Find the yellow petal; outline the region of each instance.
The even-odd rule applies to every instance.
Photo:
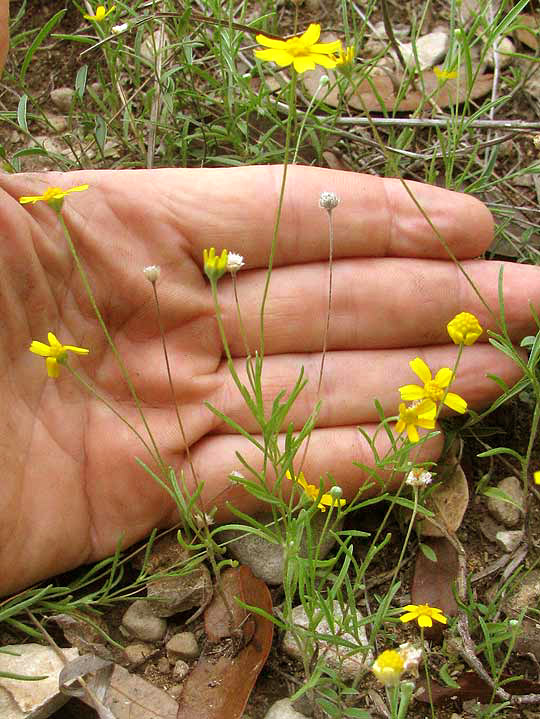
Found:
[[[50,346],[38,341],[32,341],[32,342],[28,350],[37,355],[45,357],[49,357],[51,354],[51,350]]]
[[[337,41],[322,43],[318,43],[310,47],[310,52],[313,53],[327,55],[339,53],[342,49],[341,41]]]
[[[421,358],[417,357],[410,361],[409,365],[414,373],[415,373],[424,384],[432,380],[432,374],[427,364],[426,364]]]
[[[56,358],[52,357],[47,357],[46,361],[48,376],[56,379],[59,375],[59,366],[56,360]]]
[[[467,402],[463,398],[458,395],[454,393],[448,393],[445,398],[444,404],[459,413],[465,413],[467,409]]]
[[[400,618],[401,622],[408,622],[413,620],[416,619],[417,615],[416,611],[411,611],[406,614],[402,615]],[[407,607],[403,608],[407,610]]]
[[[411,424],[407,424],[407,435],[410,442],[415,443],[419,441],[419,435],[417,430],[415,426]]]
[[[399,388],[400,395],[402,400],[409,401],[414,401],[422,399],[425,396],[423,388],[417,385],[411,385],[406,385]]]
[[[312,23],[300,38],[303,44],[309,46],[314,45],[319,40],[321,29],[320,25]]]
[[[271,49],[266,50],[255,51],[255,56],[259,59],[266,61],[270,61],[274,62],[283,67],[290,65],[293,61],[293,57],[290,53],[285,50]]]
[[[266,37],[264,34],[259,34],[256,36],[256,40],[259,44],[269,48],[281,49],[286,47],[286,42],[283,40]]]
[[[35,204],[35,203],[44,199],[43,196],[23,196],[19,198],[19,203],[22,204],[26,204],[30,203]]]
[[[77,354],[81,355],[85,355],[89,354],[89,349],[68,345],[64,345],[64,350],[69,350]]]
[[[432,620],[429,616],[424,614],[420,614],[418,617],[418,625],[421,627],[431,627],[432,625]]]
[[[296,479],[298,483],[303,489],[307,490],[309,486],[305,479],[303,472],[300,472],[300,473]]]
[[[405,426],[406,426],[404,421],[400,419],[396,422],[395,429],[396,433],[400,434],[405,430]]]
[[[311,70],[315,68],[315,63],[311,56],[296,56],[293,60],[294,69],[299,73],[302,73],[308,70]]]
[[[48,340],[51,347],[60,347],[62,346],[58,339],[56,337],[52,332],[48,332]]]
[[[316,64],[318,64],[328,69],[331,69],[336,67],[338,63],[336,59],[332,57],[326,55],[320,54],[310,54],[310,56]]]
[[[453,371],[449,368],[441,368],[436,374],[434,382],[440,387],[444,389],[452,382],[453,378]]]
[[[79,192],[84,191],[89,189],[89,185],[87,184],[83,184],[85,185],[76,186],[66,191],[66,193],[77,192]],[[111,10],[114,9],[114,5]]]

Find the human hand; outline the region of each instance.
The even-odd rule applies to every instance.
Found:
[[[249,167],[236,169],[105,171],[0,176],[0,343],[1,389],[4,400],[0,431],[3,473],[0,497],[0,595],[59,572],[112,554],[122,532],[124,547],[175,521],[175,509],[168,495],[133,460],[148,459],[136,437],[101,403],[83,390],[63,367],[57,380],[47,378],[44,362],[27,351],[31,340],[45,341],[49,330],[63,343],[90,348],[90,355],[69,360],[142,433],[139,417],[84,292],[54,211],[43,203],[21,207],[19,196],[40,194],[49,186],[69,187],[89,183],[89,191],[67,197],[62,211],[109,329],[129,369],[164,460],[191,478],[168,386],[151,286],[141,270],[152,263],[162,266],[158,287],[176,394],[196,471],[204,483],[204,507],[219,506],[218,518],[226,518],[225,500],[248,512],[256,512],[256,501],[228,480],[229,471],[240,469],[235,453],[260,466],[254,447],[224,426],[202,403],[207,400],[255,434],[256,429],[224,363],[209,285],[202,271],[202,250],[213,245],[243,254],[246,265],[237,278],[240,303],[251,349],[258,346],[259,312],[282,172],[280,167]],[[485,329],[497,327],[398,181],[304,167],[290,167],[266,314],[264,388],[268,404],[281,389],[291,390],[302,364],[309,382],[291,411],[290,419],[299,428],[315,406],[328,292],[328,237],[326,213],[317,206],[321,190],[337,192],[342,202],[334,212],[335,230],[334,291],[320,414],[303,468],[310,482],[330,471],[347,496],[353,496],[365,478],[352,461],[372,464],[370,451],[356,427],[372,432],[378,419],[372,399],[378,398],[387,416],[397,413],[399,386],[414,381],[407,361],[421,355],[433,369],[453,365],[458,348],[447,339],[446,322],[462,309],[475,313]],[[491,241],[492,223],[488,211],[474,198],[411,182],[416,197],[497,315],[497,280],[500,263],[475,260]],[[496,373],[510,385],[520,377],[515,365],[488,344],[485,332],[479,343],[465,350],[453,389],[477,409],[497,397],[498,387],[485,374]],[[540,305],[540,269],[511,263],[505,269],[506,316],[516,341],[533,329],[527,301]],[[246,361],[229,277],[219,282],[219,296],[228,338],[241,376]],[[442,447],[441,436],[422,445],[421,459],[436,459]]]

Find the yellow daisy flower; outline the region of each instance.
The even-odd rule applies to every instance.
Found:
[[[46,366],[49,377],[56,378],[59,376],[59,364],[64,363],[67,358],[67,352],[70,351],[80,355],[87,355],[90,350],[74,346],[61,344],[53,333],[49,331],[48,336],[49,345],[38,341],[32,341],[28,350],[35,354],[46,358]]]
[[[106,11],[105,7],[103,5],[99,5],[94,15],[84,14],[84,19],[98,22],[102,22],[105,18],[113,12],[116,6],[112,5],[110,9]]]
[[[424,384],[423,387],[412,384],[403,386],[399,388],[402,400],[410,402],[425,399],[431,399],[434,403],[444,399],[444,404],[459,413],[464,413],[467,408],[467,402],[457,394],[450,392],[445,393],[446,389],[454,379],[453,371],[448,368],[441,368],[436,374],[435,378],[432,377],[432,373],[428,366],[421,358],[417,357],[409,362],[409,366]]]
[[[447,330],[450,337],[455,344],[469,346],[475,343],[482,333],[483,329],[480,325],[478,320],[475,315],[467,312],[461,312],[450,321],[447,326]]]
[[[395,431],[399,434],[406,430],[409,441],[414,442],[419,442],[419,435],[416,426],[426,429],[434,429],[435,425],[436,406],[432,400],[427,399],[408,407],[403,402],[399,406],[399,418],[395,426]]]
[[[283,68],[292,64],[294,68],[299,74],[314,68],[317,63],[326,68],[335,68],[338,62],[333,55],[342,51],[341,41],[318,43],[321,31],[320,25],[312,23],[302,35],[285,40],[270,38],[262,34],[256,36],[257,42],[269,49],[255,50],[255,56],[261,60],[274,62]]]
[[[326,512],[326,506],[344,506],[347,500],[333,497],[330,493],[324,493],[319,497],[319,488],[306,482],[303,472],[302,472],[295,478],[292,477],[289,471],[286,471],[286,477],[291,481],[296,481],[302,488],[307,496],[314,502],[319,498],[319,501],[317,507],[322,512]]]
[[[355,50],[354,46],[349,46],[344,49],[341,46],[336,55],[336,60],[337,66],[347,65],[351,65],[353,63],[355,55]]]
[[[536,484],[540,485],[540,471],[535,471],[533,475],[534,480],[535,484]]]
[[[443,70],[440,66],[433,67],[433,71],[438,80],[440,81],[457,78],[458,74],[457,71],[447,71]]]
[[[216,255],[215,247],[211,247],[210,250],[204,249],[203,252],[203,259],[204,271],[210,280],[218,280],[227,271],[228,257],[228,251],[224,248],[220,255]]]
[[[419,605],[410,604],[402,608],[406,613],[400,617],[401,622],[407,622],[415,620],[418,622],[419,627],[431,627],[434,620],[443,624],[447,624],[447,620],[443,613],[439,608],[431,607],[427,604]]]
[[[372,665],[371,670],[378,680],[385,686],[394,686],[398,684],[405,669],[405,662],[401,653],[396,650],[385,650],[380,654]]]
[[[23,196],[18,199],[21,204],[34,204],[39,201],[44,201],[55,209],[60,210],[64,197],[72,193],[85,191],[90,187],[86,183],[85,185],[77,186],[66,190],[56,187],[49,187],[42,195],[34,196]]]

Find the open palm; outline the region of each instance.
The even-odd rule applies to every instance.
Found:
[[[48,379],[44,361],[28,352],[31,340],[45,341],[50,330],[64,343],[91,349],[87,357],[70,356],[70,364],[148,441],[140,416],[95,316],[53,210],[43,203],[22,207],[17,197],[41,193],[49,186],[70,187],[88,182],[89,191],[65,198],[63,214],[106,323],[131,376],[163,460],[191,478],[169,388],[151,285],[141,272],[146,265],[160,264],[159,298],[171,364],[174,389],[197,474],[204,482],[204,505],[222,507],[227,499],[246,511],[256,511],[255,501],[229,482],[227,473],[239,468],[236,451],[255,464],[261,461],[252,445],[220,423],[204,404],[206,399],[254,433],[258,431],[232,381],[224,361],[209,285],[202,271],[202,248],[214,246],[243,254],[247,265],[238,275],[238,293],[250,348],[259,347],[259,313],[282,173],[281,167],[203,170],[110,171],[0,177],[0,358],[3,407],[0,423],[2,490],[0,494],[0,593],[7,593],[44,577],[112,553],[121,534],[126,546],[176,518],[170,497],[134,462],[135,457],[151,461],[141,441],[101,402],[84,390],[64,367],[58,379]],[[303,365],[309,382],[288,418],[299,428],[315,406],[328,292],[328,237],[326,213],[317,206],[320,191],[331,190],[342,198],[335,217],[334,292],[320,416],[303,469],[312,482],[329,471],[350,497],[364,480],[353,460],[370,463],[369,451],[356,426],[373,427],[378,418],[372,401],[377,396],[387,415],[396,414],[399,386],[415,381],[407,362],[419,355],[435,370],[453,364],[457,349],[447,338],[445,324],[462,309],[476,313],[484,327],[497,327],[399,182],[311,168],[291,168],[266,312],[264,388],[268,403],[283,389],[290,391]],[[490,307],[496,311],[498,264],[474,260],[491,241],[491,219],[484,207],[471,198],[412,183],[415,196],[458,257]],[[466,350],[454,389],[476,408],[497,396],[497,387],[485,374],[492,371],[511,383],[520,377],[515,367],[484,341]],[[540,304],[540,270],[511,264],[505,274],[507,318],[517,339],[531,330],[528,300]],[[224,322],[239,374],[243,374],[245,353],[229,277],[218,285]],[[439,437],[423,447],[423,457],[436,458],[442,443]]]

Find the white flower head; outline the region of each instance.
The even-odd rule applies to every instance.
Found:
[[[342,488],[338,485],[333,485],[329,491],[329,495],[330,494],[332,498],[338,500],[342,498],[343,492]]]
[[[156,265],[151,265],[144,268],[143,272],[145,276],[151,283],[155,283],[159,279],[160,275],[160,267]]]
[[[340,199],[336,193],[327,191],[323,191],[320,195],[319,201],[319,205],[321,209],[325,209],[331,212],[334,209],[339,205]]]
[[[410,672],[417,677],[418,674],[418,667],[422,657],[422,649],[409,642],[399,645],[399,650],[404,662],[404,672]]]
[[[242,255],[232,252],[228,252],[227,259],[227,263],[226,270],[231,273],[235,273],[239,270],[244,266],[244,259]]]
[[[431,483],[433,477],[432,473],[422,468],[413,468],[408,474],[405,483],[410,486],[417,487],[424,487]]]
[[[119,35],[123,33],[129,28],[129,24],[127,23],[123,23],[123,24],[112,26],[111,30],[112,34],[117,35]]]

